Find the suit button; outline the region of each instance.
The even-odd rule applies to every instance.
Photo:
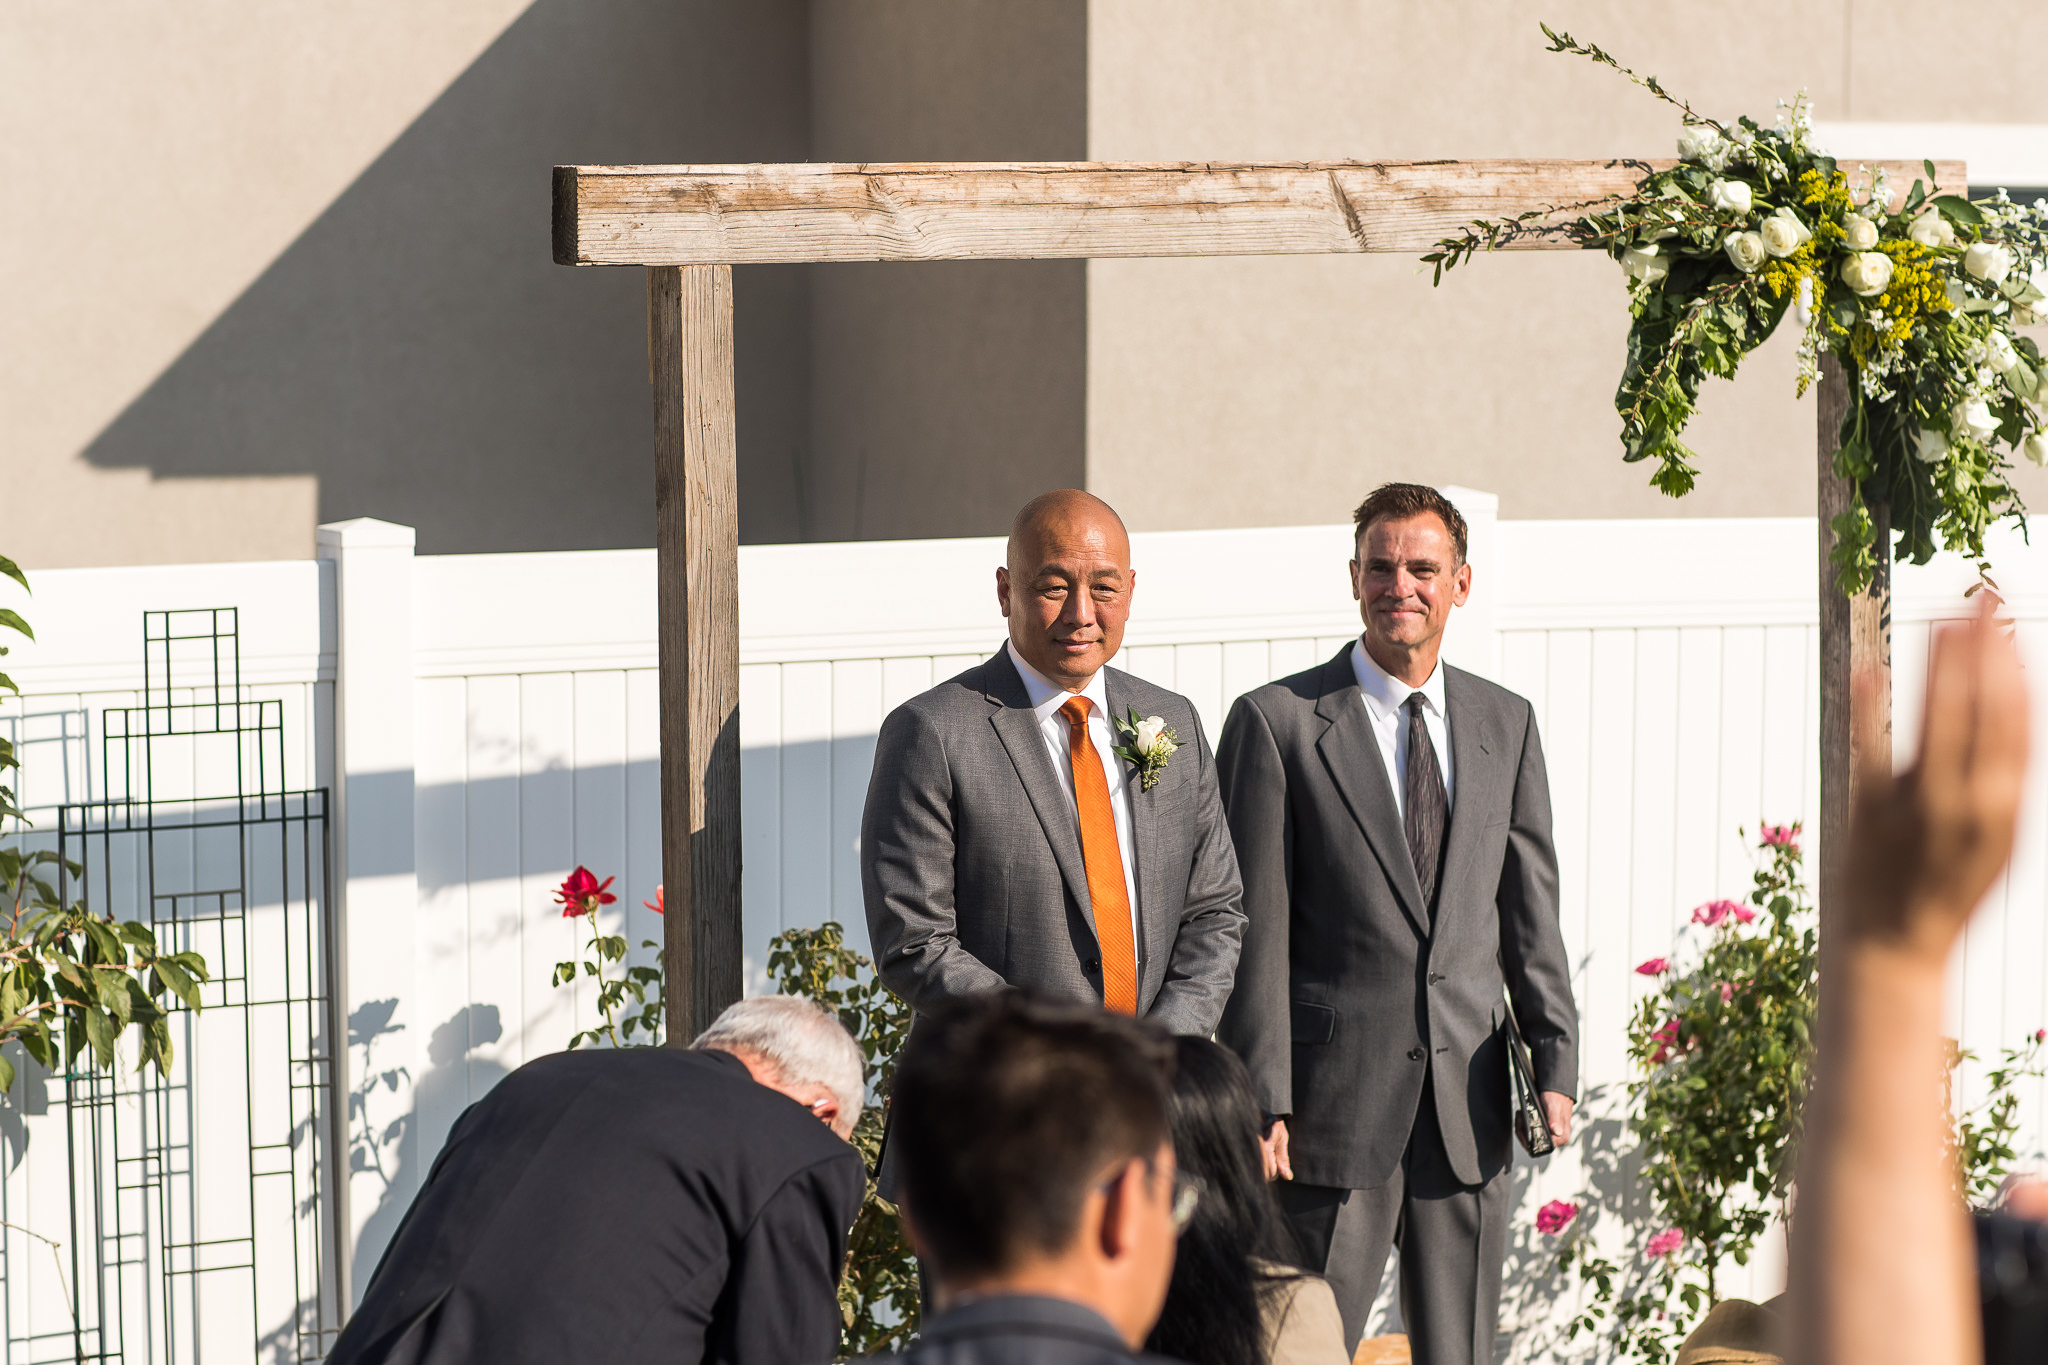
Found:
[[[1084,962],[1084,969],[1091,973],[1099,971],[1101,966],[1099,958],[1091,957]]]
[[[1407,1055],[1410,1060],[1415,1061],[1422,1061],[1425,1055],[1424,1050],[1418,1047],[1410,1050]]]

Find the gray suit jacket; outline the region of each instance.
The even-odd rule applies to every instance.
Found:
[[[1425,906],[1382,757],[1345,646],[1329,663],[1254,690],[1236,702],[1221,734],[1217,761],[1244,884],[1249,923],[1236,985],[1217,1036],[1244,1057],[1267,1109],[1290,1117],[1290,1156],[1297,1180],[1342,1188],[1374,1188],[1391,1179],[1405,1149],[1427,1075],[1431,1077],[1447,1154],[1459,1180],[1476,1185],[1507,1167],[1511,1108],[1502,998],[1504,979],[1531,1049],[1538,1089],[1575,1094],[1577,1017],[1557,912],[1557,879],[1547,778],[1533,713],[1528,701],[1469,673],[1443,666],[1456,786],[1436,906]]]
[[[862,825],[862,889],[878,970],[889,987],[918,1010],[1007,984],[1032,987],[1055,998],[1099,1002],[1103,997],[1101,965],[1075,815],[1013,662],[1003,650],[988,661],[897,707],[882,725]],[[1213,1031],[1230,988],[1245,920],[1238,872],[1221,806],[1214,760],[1188,700],[1109,668],[1105,694],[1112,714],[1160,715],[1183,741],[1151,792],[1129,785],[1138,895],[1139,1010],[1176,1032],[1205,1035]]]

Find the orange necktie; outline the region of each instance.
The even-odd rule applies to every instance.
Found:
[[[1104,1002],[1108,1010],[1137,1014],[1137,976],[1131,912],[1107,780],[1088,731],[1089,699],[1074,696],[1060,708],[1069,726],[1069,752],[1086,876],[1102,958]]]

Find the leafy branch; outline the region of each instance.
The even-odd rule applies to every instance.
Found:
[[[1709,127],[1725,137],[1728,133],[1726,126],[1717,121],[1699,114],[1683,99],[1668,92],[1655,76],[1643,77],[1596,45],[1579,43],[1568,34],[1559,34],[1544,23],[1538,25],[1550,42],[1547,52],[1582,56],[1613,69],[1657,98],[1680,109],[1688,122]]]

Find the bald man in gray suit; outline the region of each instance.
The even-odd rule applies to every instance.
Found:
[[[1108,504],[1080,490],[1059,490],[1032,501],[1016,517],[995,589],[1011,638],[992,658],[894,709],[882,726],[862,824],[863,892],[874,955],[885,983],[918,1011],[1009,984],[1152,1018],[1175,1032],[1206,1035],[1214,1029],[1231,987],[1244,922],[1239,880],[1209,747],[1190,701],[1108,666],[1120,646],[1135,584],[1126,529]],[[1133,713],[1163,720],[1180,746],[1150,774],[1113,751],[1130,743],[1116,725]]]

